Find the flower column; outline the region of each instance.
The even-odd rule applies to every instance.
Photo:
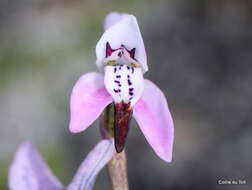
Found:
[[[108,173],[110,179],[111,187],[112,185],[112,190],[127,190],[129,189],[128,185],[127,172],[127,163],[125,150],[123,150],[123,151],[114,155],[111,160],[107,165]],[[106,139],[109,138],[113,138],[114,134],[114,129],[115,121],[114,117],[115,113],[114,105],[113,103],[109,105],[108,105],[101,116],[100,117],[100,128],[102,137]]]

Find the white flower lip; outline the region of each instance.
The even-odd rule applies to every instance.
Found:
[[[119,103],[122,101],[126,104],[130,102],[130,105],[133,107],[140,98],[142,95],[144,87],[144,80],[142,72],[140,68],[135,68],[125,65],[119,65],[117,66],[105,66],[104,83],[107,90],[110,95],[112,96],[115,103]]]
[[[147,58],[145,49],[144,44],[140,30],[136,19],[135,16],[131,15],[126,15],[124,14],[121,19],[114,24],[109,27],[108,28],[104,33],[98,42],[96,46],[96,56],[97,58],[96,63],[99,69],[103,71],[104,64],[104,60],[106,56],[106,43],[110,44],[111,48],[116,49],[120,48],[123,44],[128,50],[134,49],[135,47],[135,59],[138,61],[143,72],[144,73],[149,70],[148,69],[147,62]]]

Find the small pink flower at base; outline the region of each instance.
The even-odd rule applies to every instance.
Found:
[[[174,135],[173,121],[171,116],[165,96],[157,86],[148,80],[144,79],[143,74],[148,70],[146,52],[138,24],[136,19],[133,15],[114,13],[110,13],[105,19],[104,23],[105,31],[101,38],[96,45],[96,64],[102,73],[90,73],[83,75],[75,85],[72,92],[70,106],[71,111],[70,132],[80,132],[84,130],[97,119],[108,104],[114,102],[115,106],[115,145],[117,152],[122,151],[124,146],[129,127],[129,121],[132,115],[136,120],[148,142],[160,158],[168,162],[172,161],[172,154]]]
[[[90,190],[92,189],[97,175],[100,171],[112,158],[115,153],[113,140],[101,140],[95,147],[88,155],[82,163],[76,173],[71,183],[66,187],[64,187],[51,171],[39,153],[34,145],[30,142],[23,143],[19,148],[17,152],[9,170],[9,174],[8,181],[10,190],[80,190]]]

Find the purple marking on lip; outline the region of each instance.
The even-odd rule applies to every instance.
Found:
[[[135,50],[137,49],[134,48],[130,50],[130,51],[126,49],[129,53],[131,58],[133,58],[134,60],[135,56]]]
[[[131,67],[132,71],[132,73],[134,73],[134,69],[135,68]]]
[[[106,57],[111,56],[111,55],[115,50],[111,48],[110,44],[109,43],[108,41],[106,44]]]
[[[128,71],[130,68],[128,65],[127,67]]]
[[[118,53],[119,58],[120,57],[124,54],[123,50],[125,49],[130,55],[131,58],[136,60],[135,57],[136,48],[134,48],[130,50],[128,50],[122,43],[121,47],[117,48],[118,49],[113,49],[110,45],[108,41],[106,44],[106,55],[105,55],[106,57],[111,56],[111,55],[114,51],[121,50],[122,50],[122,51]]]
[[[133,92],[129,92],[129,95],[132,96],[135,94]]]
[[[129,91],[133,91],[135,89],[133,88],[129,88]]]
[[[130,75],[127,75],[128,78],[130,78]]]
[[[135,54],[136,48],[134,48],[130,50],[128,50],[122,43],[121,48],[122,48],[126,50],[130,55],[131,58],[135,59]]]
[[[116,78],[121,78],[121,75],[116,75]]]
[[[132,85],[132,83],[129,79],[128,81],[128,85]]]
[[[115,74],[117,70],[117,69],[115,66],[114,71]]]
[[[121,90],[119,89],[115,90],[117,89],[114,89],[114,92],[117,93],[121,92]]]
[[[120,81],[114,80],[115,83],[120,83]]]

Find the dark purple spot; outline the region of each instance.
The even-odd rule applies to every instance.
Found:
[[[134,73],[134,69],[135,68],[131,67],[132,71],[132,73]]]
[[[119,66],[119,70],[121,70],[121,67],[123,66]]]
[[[111,56],[111,55],[115,50],[112,49],[108,41],[106,44],[106,57]]]
[[[134,59],[135,58],[135,54],[136,48],[134,48],[130,50],[128,50],[122,43],[121,48],[123,48],[127,50],[127,51],[130,55],[130,57]]]
[[[134,97],[130,97],[129,100],[132,100],[133,98]]]
[[[133,92],[129,92],[129,95],[132,96],[133,96],[134,93]]]
[[[123,85],[119,84],[117,85],[120,87]]]
[[[130,75],[127,75],[128,78],[130,78]]]
[[[116,75],[116,78],[121,78],[121,75]]]
[[[120,83],[120,81],[114,80],[115,83]]]
[[[133,88],[129,88],[129,91],[133,91],[135,89]]]
[[[122,52],[119,52],[118,55],[120,58],[122,56]]]
[[[131,51],[127,50],[130,55],[130,57],[134,59],[135,55],[135,51],[136,49],[134,47],[133,49],[129,50]]]
[[[114,89],[114,92],[117,93],[121,92],[121,90],[119,89],[115,90],[117,89]]]
[[[114,71],[115,74],[117,70],[117,69],[115,66]]]
[[[132,85],[132,83],[129,79],[128,81],[128,85]]]
[[[128,65],[127,67],[128,71],[130,68]]]

